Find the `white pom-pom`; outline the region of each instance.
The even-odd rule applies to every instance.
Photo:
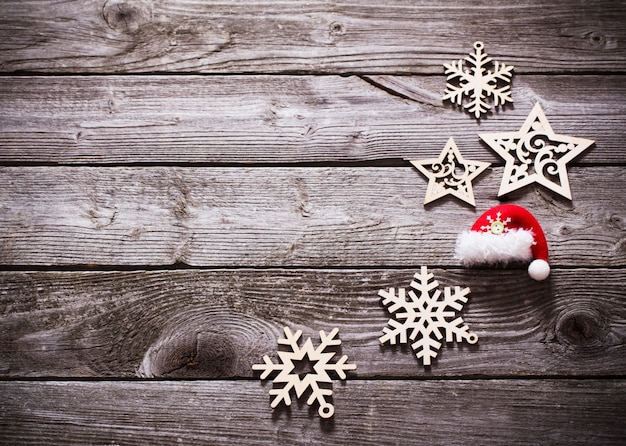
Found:
[[[540,259],[536,259],[531,262],[528,268],[528,272],[529,276],[535,280],[540,281],[545,280],[549,276],[550,272],[550,268],[549,263],[545,261]]]

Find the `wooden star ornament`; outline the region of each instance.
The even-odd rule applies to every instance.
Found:
[[[572,199],[567,172],[567,164],[593,144],[593,140],[567,136],[554,133],[539,103],[536,103],[520,130],[516,132],[507,132],[479,134],[480,138],[505,160],[505,164],[503,177],[498,194],[499,197],[533,183],[537,183],[570,200]]]
[[[424,205],[447,195],[452,195],[460,199],[473,206],[475,206],[472,184],[471,181],[483,172],[492,163],[464,160],[455,143],[451,137],[438,158],[434,159],[415,160],[409,162],[414,166],[429,179],[426,195],[424,201]]]

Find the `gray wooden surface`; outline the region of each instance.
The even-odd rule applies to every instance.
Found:
[[[339,328],[343,351],[356,361],[360,367],[354,375],[361,378],[390,377],[396,378],[490,376],[526,377],[559,376],[618,376],[626,372],[623,322],[625,318],[621,270],[597,268],[556,269],[550,282],[532,283],[523,270],[466,272],[457,268],[432,268],[442,285],[464,284],[472,289],[470,301],[463,310],[463,318],[479,336],[479,343],[473,346],[451,344],[443,347],[437,364],[425,372],[410,352],[388,346],[381,348],[377,340],[388,317],[377,296],[377,289],[407,285],[414,269],[274,269],[270,271],[245,269],[146,271],[5,272],[1,276],[8,312],[0,322],[0,329],[4,334],[1,355],[4,359],[1,374],[13,378],[37,378],[58,376],[80,378],[149,376],[159,378],[252,378],[251,366],[264,355],[276,356],[276,341],[286,323],[314,336],[321,329]]]
[[[267,415],[269,400],[257,381],[164,381],[157,383],[130,381],[112,381],[105,386],[91,381],[0,383],[2,391],[11,395],[4,399],[0,414],[10,413],[0,421],[3,434],[17,443],[48,445],[53,443],[142,445],[147,444],[252,444],[256,445],[299,444],[325,445],[334,444],[378,445],[385,444],[427,444],[456,445],[479,444],[565,444],[569,445],[620,444],[626,431],[623,424],[626,387],[623,380],[523,380],[378,380],[352,380],[338,391],[335,399],[337,414],[332,420],[320,420],[315,409],[295,402],[290,409],[279,408],[271,416]]]
[[[42,444],[348,444],[361,445],[576,444],[623,445],[626,441],[626,230],[626,149],[626,1],[453,1],[323,2],[80,0],[60,2],[4,0],[0,8],[0,444]],[[524,268],[465,270],[453,256],[456,235],[485,210],[501,202],[496,196],[504,163],[478,138],[477,133],[518,130],[535,102],[540,102],[555,132],[596,140],[596,144],[569,167],[572,202],[534,185],[511,194],[504,200],[527,207],[541,222],[549,242],[552,274],[546,282],[531,281]],[[383,346],[377,341],[389,317],[376,294],[380,288],[407,286],[420,264],[429,266],[443,286],[464,285],[473,289],[462,316],[479,338],[478,345],[446,344],[431,367],[423,368],[408,348]],[[318,331],[339,328],[343,352],[359,367],[343,382],[334,382],[335,417],[324,421],[303,402],[271,410],[269,388],[250,368],[266,354],[276,359],[277,342],[285,324],[315,338]],[[515,66],[513,104],[479,121],[440,100],[446,84],[442,64],[466,56],[475,40],[483,40],[491,57]],[[450,136],[466,158],[494,163],[474,184],[476,210],[452,198],[422,206],[427,182],[407,161],[437,156]]]
[[[513,60],[518,72],[623,71],[626,67],[625,30],[623,26],[624,3],[616,0],[556,1],[529,0],[502,2],[392,0],[387,2],[365,1],[222,1],[209,3],[186,0],[119,0],[44,2],[33,0],[4,0],[0,36],[3,71],[42,71],[55,73],[182,72],[227,73],[237,72],[292,73],[417,73],[442,74],[441,62],[458,58],[476,40],[489,42],[487,49],[507,60]]]
[[[626,94],[623,77],[618,75],[516,75],[513,81],[514,106],[484,119],[481,125],[440,100],[446,82],[442,67],[438,76],[261,76],[257,75],[237,76],[158,75],[150,76],[0,76],[0,91],[2,126],[0,130],[0,161],[7,163],[117,164],[138,163],[222,163],[227,164],[358,163],[370,165],[409,165],[402,160],[428,158],[440,152],[448,137],[453,137],[465,158],[501,163],[501,159],[481,143],[477,135],[478,131],[498,132],[519,129],[535,102],[540,102],[555,131],[563,134],[582,135],[597,142],[596,147],[580,156],[576,163],[625,163],[623,143],[626,138],[626,105],[622,99]],[[471,50],[471,44],[459,49],[459,58]],[[26,121],[30,131],[23,130]]]

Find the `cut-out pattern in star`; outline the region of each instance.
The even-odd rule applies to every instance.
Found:
[[[472,185],[472,180],[482,173],[491,163],[475,161],[464,160],[452,138],[450,138],[438,158],[434,159],[414,160],[409,162],[414,166],[429,179],[424,205],[447,195],[452,195],[475,207],[475,202]]]
[[[479,134],[480,138],[485,142],[500,156],[505,160],[505,168],[498,195],[499,197],[533,183],[537,183],[558,194],[570,200],[572,199],[567,172],[567,164],[593,144],[593,140],[567,136],[554,133],[539,103],[536,103],[520,130],[516,132],[507,132]]]

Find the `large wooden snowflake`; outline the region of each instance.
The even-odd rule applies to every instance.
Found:
[[[270,406],[274,409],[282,400],[287,406],[291,405],[290,391],[294,391],[298,399],[310,388],[311,393],[307,401],[307,405],[312,405],[316,400],[319,404],[318,414],[323,418],[330,418],[334,413],[334,405],[326,399],[332,397],[332,389],[320,387],[319,383],[333,383],[328,372],[334,372],[342,380],[346,379],[345,370],[355,370],[358,366],[346,363],[348,358],[346,354],[334,363],[330,363],[336,352],[325,352],[327,347],[340,345],[341,341],[335,338],[339,330],[335,327],[328,335],[323,331],[319,332],[321,343],[315,350],[309,337],[300,348],[299,341],[302,334],[301,330],[292,333],[289,327],[284,327],[285,339],[278,339],[278,344],[290,346],[291,351],[277,351],[281,362],[277,364],[273,363],[267,355],[263,356],[264,364],[254,364],[251,369],[263,371],[259,379],[265,379],[275,372],[280,372],[273,380],[274,384],[285,384],[281,387],[270,389],[269,394],[274,396]],[[299,373],[297,365],[308,362],[313,371]]]
[[[441,346],[440,340],[445,336],[445,342],[460,342],[464,340],[470,344],[475,344],[478,340],[478,335],[469,332],[469,328],[460,317],[456,317],[455,311],[460,311],[468,300],[467,296],[471,289],[455,286],[454,293],[450,287],[444,287],[443,300],[441,291],[437,289],[440,284],[434,278],[433,273],[429,273],[426,266],[422,266],[420,271],[414,275],[415,280],[410,283],[411,288],[408,292],[408,299],[404,288],[399,288],[397,295],[394,287],[387,290],[380,290],[378,294],[382,299],[382,303],[393,316],[388,322],[388,326],[383,329],[384,335],[378,339],[382,344],[387,343],[394,345],[398,343],[405,344],[411,341],[410,345],[417,358],[422,360],[425,366],[431,365],[431,360],[436,357]]]
[[[447,78],[446,90],[442,99],[464,107],[478,119],[492,107],[484,100],[490,96],[494,99],[492,104],[496,107],[512,101],[510,87],[513,67],[494,61],[483,52],[484,44],[478,40],[474,45],[475,54],[470,53],[468,57],[464,57],[471,69],[463,68],[463,58],[444,65]],[[493,71],[486,69],[493,63]],[[468,102],[464,105],[464,98],[469,98]]]

